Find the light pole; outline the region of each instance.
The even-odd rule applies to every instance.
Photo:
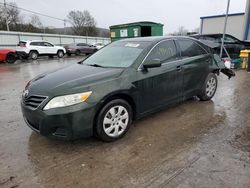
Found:
[[[225,21],[224,26],[223,35],[221,43],[220,56],[221,58],[222,56],[223,49],[224,47],[224,41],[226,29],[228,16],[229,8],[230,4],[230,0],[228,0],[226,12]]]
[[[6,4],[6,0],[4,0],[4,4],[5,14],[6,26],[8,32],[9,30],[8,20],[7,13]]]
[[[63,20],[64,24],[64,34],[66,34],[66,19]]]

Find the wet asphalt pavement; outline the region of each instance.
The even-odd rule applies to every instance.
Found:
[[[219,86],[216,94],[211,101],[201,102],[194,98],[179,105],[154,114],[133,123],[127,135],[121,140],[111,143],[104,143],[93,138],[85,139],[69,142],[49,139],[31,131],[24,123],[19,105],[23,88],[30,79],[43,72],[70,65],[82,58],[73,58],[31,61],[27,63],[19,62],[13,65],[0,64],[0,187],[6,188],[23,187],[107,187],[210,187],[250,187],[250,75],[243,70],[236,71],[236,78],[228,80],[226,76],[219,76]]]

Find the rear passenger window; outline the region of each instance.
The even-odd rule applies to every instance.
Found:
[[[169,41],[164,41],[158,44],[150,53],[147,58],[147,60],[160,59],[162,63],[163,62],[168,61],[175,59],[177,56],[177,52],[176,47],[173,41],[171,40],[167,40]]]
[[[88,45],[84,43],[81,43],[77,44],[77,46],[86,46]]]
[[[43,42],[43,46],[52,47],[52,44],[51,44],[47,42]]]
[[[41,44],[38,42],[31,42],[30,45],[33,46],[39,46]]]
[[[182,57],[190,57],[197,56],[201,55],[206,54],[206,51],[196,43],[194,41],[190,40],[178,40],[179,46],[180,46],[181,54]]]

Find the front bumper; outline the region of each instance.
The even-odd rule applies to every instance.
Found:
[[[45,111],[41,109],[32,109],[28,107],[21,101],[21,106],[24,119],[28,126],[34,131],[39,133],[44,136],[55,137],[67,140],[71,140],[83,137],[87,137],[92,136],[93,132],[94,107],[94,106],[84,103],[72,106],[60,108],[47,110]]]
[[[70,54],[74,53],[72,54],[76,53],[76,50],[74,49],[66,49],[66,53]]]

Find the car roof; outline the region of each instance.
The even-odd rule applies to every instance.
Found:
[[[18,42],[46,42],[48,41],[40,40],[21,40]]]
[[[222,33],[210,33],[206,34],[198,34],[190,35],[191,37],[200,36],[215,36],[222,35]],[[229,34],[224,34],[227,35],[231,35]]]
[[[196,40],[196,39],[186,36],[155,36],[151,37],[141,37],[135,38],[123,39],[120,41],[131,42],[157,42],[168,39],[187,39]]]

